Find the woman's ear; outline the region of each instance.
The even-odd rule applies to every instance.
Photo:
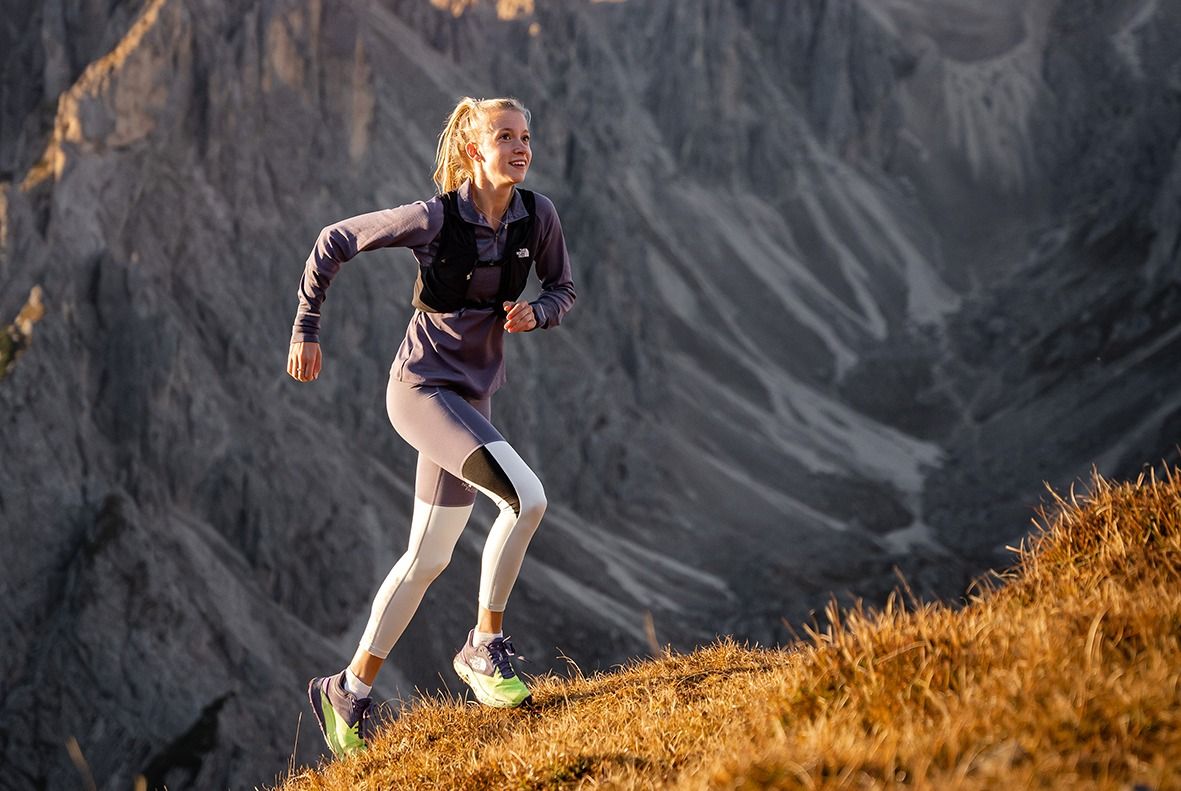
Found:
[[[465,146],[465,151],[471,160],[476,160],[481,159],[478,145],[474,142],[468,142]]]

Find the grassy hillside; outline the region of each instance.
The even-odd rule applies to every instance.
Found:
[[[958,611],[939,605],[905,607],[900,596],[879,613],[829,611],[835,625],[786,650],[751,649],[725,641],[696,652],[632,664],[616,672],[577,679],[538,678],[532,711],[496,711],[444,700],[419,700],[405,709],[365,755],[296,773],[280,787],[285,791],[366,789],[759,788],[1103,789],[1181,789],[1181,476],[1174,470],[1164,482],[1151,477],[1119,486],[1096,478],[1088,495],[1056,500],[1040,534],[1020,549],[1017,565]]]

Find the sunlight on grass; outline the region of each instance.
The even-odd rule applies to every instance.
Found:
[[[616,672],[571,679],[549,676],[535,680],[536,707],[529,711],[495,711],[442,699],[415,701],[384,729],[367,755],[302,771],[287,779],[282,791],[370,789],[512,789],[637,788],[714,789],[1038,788],[1181,789],[1181,478],[1172,470],[1163,481],[1150,476],[1119,486],[1095,477],[1086,496],[1056,497],[1039,533],[1018,549],[1016,566],[980,589],[967,606],[917,605],[896,594],[879,612],[829,610],[830,628],[809,631],[808,640],[784,650],[753,649],[725,640],[690,654],[633,662]]]

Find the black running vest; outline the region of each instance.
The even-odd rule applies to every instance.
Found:
[[[439,247],[432,263],[420,266],[412,301],[414,307],[427,313],[448,313],[464,308],[499,308],[504,301],[516,301],[524,290],[533,262],[533,253],[526,246],[533,224],[535,213],[535,196],[530,190],[518,189],[527,213],[526,217],[508,224],[503,256],[499,261],[483,261],[479,259],[474,230],[459,214],[458,194],[454,191],[441,195],[444,212],[443,225],[439,235]],[[501,272],[498,294],[494,300],[486,302],[467,300],[466,295],[473,272],[477,266],[500,266]]]

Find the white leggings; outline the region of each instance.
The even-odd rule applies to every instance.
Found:
[[[413,386],[391,379],[386,403],[395,429],[420,452],[408,549],[398,560],[378,590],[360,647],[374,656],[385,658],[405,629],[431,582],[445,569],[472,510],[477,490],[490,497],[501,510],[491,529],[483,550],[479,591],[479,606],[502,613],[520,570],[524,554],[547,506],[541,481],[489,422],[489,400],[469,400],[446,388]]]

